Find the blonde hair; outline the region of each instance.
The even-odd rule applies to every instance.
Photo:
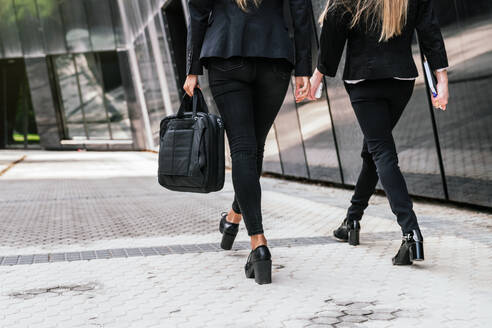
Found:
[[[407,21],[408,3],[409,0],[328,0],[325,9],[321,15],[319,20],[321,25],[328,12],[342,6],[343,14],[351,14],[350,28],[353,28],[363,20],[367,23],[368,27],[372,29],[376,28],[380,28],[381,32],[379,41],[385,42],[395,36],[401,35]]]
[[[248,11],[248,3],[251,1],[249,0],[235,0],[238,6],[244,11]],[[262,0],[252,0],[252,1],[256,7],[259,7],[260,3],[261,5]]]

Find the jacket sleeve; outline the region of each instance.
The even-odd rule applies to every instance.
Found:
[[[311,43],[313,30],[311,12],[311,0],[290,0],[290,8],[294,31],[295,53],[295,76],[310,76],[312,72],[312,64]]]
[[[203,68],[200,62],[200,54],[206,30],[208,26],[208,20],[214,4],[214,0],[189,0],[188,3],[190,15],[190,19],[188,27],[187,42],[187,75],[191,74],[196,75],[203,75]]]
[[[435,14],[432,0],[420,0],[419,2],[416,28],[421,47],[426,58],[432,70],[442,69],[448,67],[448,61],[445,46],[439,25],[437,18]]]
[[[348,35],[348,14],[338,9],[335,9],[328,12],[323,21],[322,31],[321,32],[317,67],[318,71],[325,75],[332,77],[336,75],[338,68]]]

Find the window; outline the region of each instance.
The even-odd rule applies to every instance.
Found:
[[[98,139],[102,140],[119,139],[131,139],[130,121],[118,63],[117,54],[113,52],[103,52],[99,53],[89,53],[55,56],[52,59],[61,108],[65,139]]]

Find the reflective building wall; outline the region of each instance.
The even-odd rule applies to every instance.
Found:
[[[182,87],[185,76],[186,31],[188,17],[187,0],[0,0],[0,85],[2,98],[0,102],[0,148],[19,147],[41,147],[47,149],[157,149],[159,124],[163,117],[176,112],[183,94]],[[394,133],[398,149],[401,168],[412,194],[427,197],[492,207],[492,112],[488,94],[492,87],[492,43],[486,40],[492,40],[492,4],[489,0],[465,1],[434,0],[448,51],[451,101],[447,112],[433,111],[422,71],[420,47],[416,37],[413,46],[414,57],[420,72],[412,98]],[[342,61],[336,79],[325,79],[323,96],[315,102],[294,103],[294,78],[283,106],[266,141],[264,171],[272,173],[351,186],[355,184],[361,165],[362,136],[341,79]],[[25,121],[32,120],[37,125],[21,132],[15,118],[23,116],[10,107],[20,103],[19,94],[9,90],[28,90],[30,97],[25,97],[23,108],[33,109]],[[312,0],[313,20],[312,44],[315,64],[320,28],[316,22],[325,4],[325,0]],[[217,112],[208,87],[207,73],[199,79],[212,111]],[[25,140],[14,145],[12,135],[18,137],[24,134]],[[27,137],[39,140],[31,144]]]

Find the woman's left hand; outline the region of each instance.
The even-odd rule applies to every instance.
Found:
[[[447,71],[445,70],[440,72],[436,72],[436,76],[438,82],[436,86],[437,95],[436,97],[432,97],[432,103],[435,108],[438,108],[444,111],[446,110],[448,103],[449,99],[448,78]]]
[[[296,89],[295,94],[296,102],[298,103],[304,100],[309,94],[310,90],[310,86],[309,77],[307,76],[297,76],[295,77],[296,85]]]

